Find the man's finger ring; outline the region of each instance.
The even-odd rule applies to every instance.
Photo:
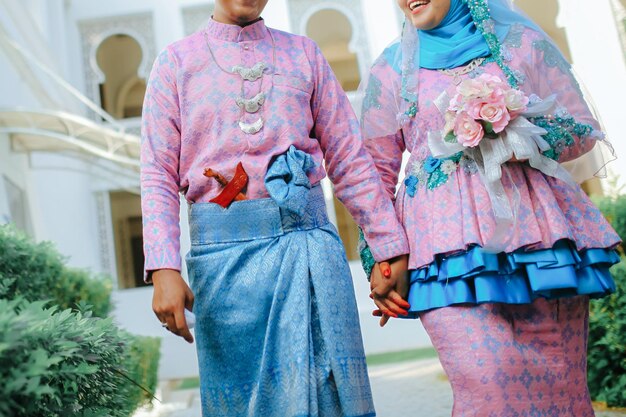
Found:
[[[163,328],[168,329],[168,325],[167,322],[162,322],[161,325]]]

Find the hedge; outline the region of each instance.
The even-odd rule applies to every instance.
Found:
[[[617,285],[616,293],[608,297],[592,301],[591,305],[589,335],[588,378],[591,396],[594,400],[605,402],[610,406],[617,407],[626,407],[626,265],[622,257],[622,262],[611,269],[612,273]]]
[[[99,417],[128,417],[140,406],[151,400],[156,386],[160,344],[160,339],[135,336],[118,329],[107,315],[111,308],[111,281],[93,277],[86,271],[67,268],[61,255],[48,243],[35,244],[29,238],[7,226],[0,226],[0,399],[0,417],[49,417],[56,416]]]
[[[40,300],[50,300],[51,304],[58,306],[62,309],[73,308],[80,302],[91,306],[91,310],[95,316],[106,317],[111,309],[111,281],[100,277],[92,278],[88,271],[69,268],[64,265],[65,260],[55,249],[51,243],[45,242],[37,244],[25,235],[10,226],[0,226],[0,296],[11,299],[18,297],[33,301]]]
[[[616,293],[608,297],[591,301],[589,329],[588,381],[591,395],[594,400],[604,402],[613,407],[626,407],[626,269],[625,258],[622,256],[622,262],[612,267],[611,272],[617,287]],[[594,200],[598,206],[622,239],[626,241],[626,196],[608,197]],[[624,243],[618,249],[624,255]]]

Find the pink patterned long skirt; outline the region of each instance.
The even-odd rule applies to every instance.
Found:
[[[419,314],[421,319],[437,350],[442,364],[451,384],[454,398],[453,417],[594,417],[587,385],[586,368],[589,304],[587,296],[552,300],[538,299],[531,304],[521,305],[498,304],[446,307]]]

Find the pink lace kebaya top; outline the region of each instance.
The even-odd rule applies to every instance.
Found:
[[[145,262],[145,270],[170,269],[180,270],[179,193],[183,193],[188,203],[207,202],[219,194],[222,188],[215,180],[203,176],[204,169],[211,168],[230,179],[238,162],[242,162],[249,176],[246,197],[252,200],[269,197],[264,185],[264,176],[273,158],[286,152],[292,145],[312,156],[317,165],[308,174],[311,183],[316,184],[328,174],[335,187],[335,193],[362,227],[376,259],[383,260],[409,252],[406,235],[398,220],[371,158],[363,146],[357,121],[349,102],[317,46],[310,39],[267,28],[262,20],[245,27],[222,24],[211,20],[205,29],[167,47],[158,57],[149,79],[143,113],[141,160],[141,175]],[[264,91],[267,96],[258,113],[244,113],[236,103],[236,97],[252,98]],[[240,75],[231,73],[234,66],[251,67],[261,62],[268,65],[261,78],[245,82]],[[251,124],[260,117],[264,120],[264,127],[256,134],[243,133],[239,122]]]
[[[445,118],[434,103],[444,90],[453,97],[457,85],[452,75],[436,70],[420,69],[418,112],[405,128],[389,136],[366,139],[366,147],[373,157],[390,197],[394,194],[404,150],[411,153],[406,170],[406,181],[398,191],[395,204],[398,215],[405,227],[410,245],[409,268],[416,269],[432,263],[436,254],[448,254],[466,250],[474,245],[486,246],[495,228],[495,220],[487,191],[473,161],[464,159],[433,159],[428,143],[428,132],[443,130]],[[569,239],[581,250],[591,248],[611,248],[619,244],[620,238],[581,189],[544,174],[525,163],[513,162],[504,164],[502,181],[510,201],[514,200],[513,190],[520,192],[516,227],[510,230],[510,240],[505,252],[511,252],[521,248],[534,249],[551,248],[558,240]],[[536,32],[514,24],[503,44],[506,51],[507,65],[522,72],[521,90],[529,96],[533,94],[544,99],[555,93],[558,106],[556,114],[585,125],[587,135],[574,134],[571,143],[556,143],[560,162],[574,159],[587,152],[593,147],[595,140],[589,133],[599,129],[569,68],[553,45]],[[390,118],[384,113],[397,111],[393,87],[401,84],[400,69],[391,65],[395,51],[387,49],[374,65],[364,103],[364,115],[375,121]],[[486,73],[507,79],[496,63],[487,61],[470,73],[458,75],[462,80]]]

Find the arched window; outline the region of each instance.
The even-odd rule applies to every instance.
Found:
[[[146,87],[144,80],[139,77],[138,71],[142,61],[143,54],[140,44],[132,37],[125,34],[116,34],[105,39],[98,47],[96,54],[96,62],[106,78],[99,86],[101,105],[104,110],[119,119],[141,116],[141,108]]]
[[[145,285],[143,278],[144,257],[143,252],[142,221],[141,205],[140,196],[124,191],[110,191],[111,217],[114,231],[116,266],[118,281],[118,287],[122,289],[140,287]]]
[[[115,116],[118,118],[127,118],[140,117],[142,109],[143,101],[146,89],[146,82],[138,77],[135,76],[127,80],[121,87],[117,98],[116,111]]]
[[[345,14],[338,10],[334,9],[324,9],[318,11],[311,15],[306,24],[306,35],[316,41],[345,91],[356,91],[360,82],[360,76],[359,61],[356,53],[351,51],[350,46],[353,36],[353,29],[350,21]]]

